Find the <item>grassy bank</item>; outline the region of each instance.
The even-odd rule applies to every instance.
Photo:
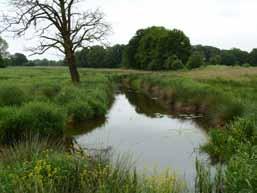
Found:
[[[218,87],[211,85],[207,83],[196,81],[186,77],[173,76],[162,74],[150,74],[145,75],[136,75],[127,77],[124,82],[124,85],[138,91],[142,92],[155,98],[159,99],[160,103],[171,112],[177,114],[186,113],[191,114],[202,115],[205,124],[208,128],[216,126],[217,127],[222,127],[228,122],[232,120],[236,117],[241,116],[244,112],[244,106],[234,97],[229,93],[225,93]]]
[[[139,176],[130,166],[127,161],[123,161],[118,164],[112,165],[107,159],[103,159],[101,156],[89,157],[85,154],[78,153],[72,154],[65,152],[61,145],[49,144],[49,142],[32,139],[33,140],[18,144],[13,147],[6,148],[0,151],[0,192],[5,193],[71,193],[80,193],[84,192],[91,193],[147,193],[168,193],[166,192],[178,193],[184,191],[184,184],[171,173],[165,173],[159,176]]]
[[[0,71],[1,82],[0,83],[0,142],[5,143],[12,143],[13,139],[17,140],[21,136],[28,134],[39,134],[43,136],[49,135],[55,137],[62,137],[65,129],[76,123],[104,116],[107,111],[113,95],[113,82],[112,78],[101,73],[93,73],[83,72],[82,77],[82,83],[78,86],[74,86],[69,80],[68,74],[64,68],[49,69],[49,68],[9,68]]]
[[[105,116],[112,99],[115,85],[123,80],[123,84],[158,99],[161,103],[172,112],[198,114],[203,116],[210,132],[210,142],[201,148],[210,154],[215,161],[221,161],[226,164],[225,170],[220,170],[215,177],[211,176],[208,166],[196,165],[198,176],[196,180],[196,193],[240,193],[244,192],[251,193],[257,192],[257,153],[256,148],[257,131],[256,127],[257,97],[257,72],[256,68],[222,67],[208,67],[190,71],[168,72],[144,72],[120,70],[102,70],[80,69],[82,82],[79,86],[72,85],[66,68],[9,68],[0,70],[0,143],[11,146],[1,147],[0,152],[0,192],[8,193],[33,192],[92,192],[96,193],[107,192],[138,192],[142,193],[163,192],[184,192],[183,183],[172,175],[146,177],[139,175],[130,168],[119,165],[113,165],[108,161],[79,154],[71,154],[66,152],[62,145],[50,144],[40,140],[38,141],[15,143],[20,139],[29,134],[45,137],[57,139],[63,137],[66,129],[77,123]]]

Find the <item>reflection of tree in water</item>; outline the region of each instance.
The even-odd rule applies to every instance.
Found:
[[[105,117],[100,117],[92,120],[88,120],[81,123],[75,123],[69,126],[69,127],[66,132],[66,136],[73,136],[77,135],[86,134],[92,132],[94,129],[102,127],[106,124],[107,118]]]
[[[156,100],[152,99],[146,95],[133,92],[125,92],[125,94],[130,103],[130,104],[134,106],[137,113],[142,114],[143,114],[149,117],[154,118],[158,117],[160,115],[168,115],[168,113]]]

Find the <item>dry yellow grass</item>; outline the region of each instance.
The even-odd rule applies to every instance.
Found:
[[[220,66],[208,66],[208,67],[196,69],[191,71],[182,71],[177,73],[178,76],[182,76],[189,77],[195,79],[214,79],[218,78],[220,79],[231,80],[246,81],[251,80],[257,78],[257,67],[248,67],[250,68],[242,67],[238,67]]]

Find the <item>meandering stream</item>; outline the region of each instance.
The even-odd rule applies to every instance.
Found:
[[[192,186],[195,176],[195,159],[207,160],[207,155],[199,153],[198,149],[200,145],[206,142],[207,138],[206,132],[192,119],[189,118],[183,119],[172,116],[154,100],[142,94],[127,91],[116,94],[114,102],[107,115],[106,119],[102,119],[96,120],[85,125],[83,129],[84,133],[76,135],[75,138],[78,143],[82,147],[94,149],[109,148],[113,153],[114,157],[121,154],[127,154],[132,155],[135,162],[135,167],[140,171],[146,168],[150,174],[153,170],[158,172],[170,168],[187,181]]]

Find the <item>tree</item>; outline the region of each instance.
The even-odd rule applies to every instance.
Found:
[[[256,48],[254,49],[250,52],[249,60],[251,61],[249,61],[251,65],[256,66],[257,66],[257,49]]]
[[[15,53],[12,57],[11,55],[11,65],[16,66],[25,66],[28,62],[28,61],[27,57],[23,54],[19,53]]]
[[[196,45],[197,46],[193,46],[193,52],[196,52],[201,53],[204,58],[204,61],[207,63],[214,64],[218,64],[216,63],[212,63],[217,59],[216,56],[220,55],[221,50],[218,48],[210,46]]]
[[[23,35],[35,25],[34,33],[40,38],[40,43],[36,48],[30,49],[35,54],[42,54],[53,48],[58,50],[64,54],[66,63],[69,67],[71,78],[74,83],[78,83],[80,79],[75,60],[75,54],[76,50],[89,44],[96,41],[103,41],[110,28],[109,25],[104,22],[104,14],[98,10],[82,12],[81,9],[76,9],[76,5],[79,5],[79,0],[9,0],[15,9],[16,14],[12,16],[11,14],[4,17],[4,21],[6,25],[5,30],[12,31],[18,36]]]
[[[8,54],[7,50],[8,48],[8,44],[1,36],[0,39],[0,54],[2,57],[6,57]]]
[[[173,56],[168,57],[168,59],[166,59],[165,64],[165,69],[170,70],[175,70],[182,69],[184,66],[181,60],[179,59],[178,58],[176,55],[171,55]]]
[[[221,55],[221,63],[222,65],[233,66],[240,63],[237,62],[237,59],[233,52],[230,51],[232,50],[222,50]]]
[[[204,65],[204,61],[203,57],[204,58],[202,54],[198,52],[194,52],[196,53],[193,53],[190,57],[188,61],[187,66],[188,69],[192,69],[200,67]]]
[[[172,30],[165,29],[164,27],[150,27],[150,28],[138,30],[135,36],[131,39],[129,43],[125,49],[123,60],[123,64],[128,67],[138,69],[157,70],[161,70],[167,68],[166,62],[169,57],[175,55],[184,63],[186,63],[191,53],[191,47],[189,38],[181,31],[176,29]]]
[[[6,67],[3,59],[1,55],[0,56],[0,68],[2,68]]]

